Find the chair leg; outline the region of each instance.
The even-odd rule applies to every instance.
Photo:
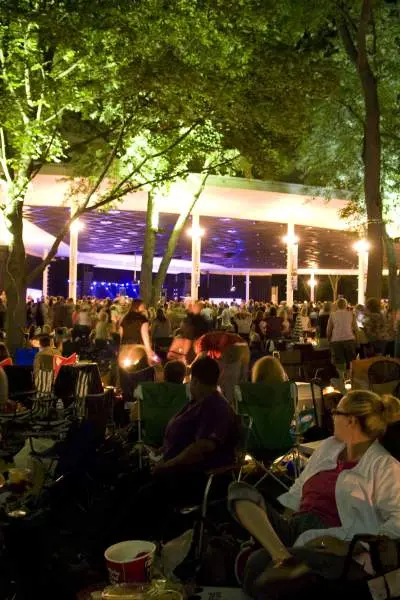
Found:
[[[199,536],[196,553],[195,554],[196,560],[200,561],[203,553],[205,520],[207,515],[208,498],[213,481],[215,475],[211,474],[208,479],[206,485],[203,497],[200,519],[199,530]]]
[[[264,474],[252,487],[257,488],[266,478],[270,476],[271,477],[278,483],[287,491],[291,488],[288,486],[279,479],[274,473],[269,470],[267,470]]]

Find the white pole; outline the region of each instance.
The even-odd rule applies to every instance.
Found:
[[[250,273],[248,272],[246,273],[245,286],[245,298],[246,304],[248,304],[250,299]]]
[[[293,306],[294,296],[293,292],[296,288],[298,257],[298,245],[295,234],[294,223],[288,223],[287,230],[286,245],[287,243],[287,282],[286,301],[288,306]]]
[[[358,251],[358,303],[364,305],[365,303],[367,277],[368,265],[368,251],[365,247],[361,247]]]
[[[74,222],[70,229],[69,261],[69,285],[68,296],[76,302],[77,298],[77,276],[78,254],[78,239],[79,235],[77,226],[73,226],[75,222]],[[74,207],[71,208],[71,215],[75,214],[74,213]]]
[[[200,284],[200,273],[201,251],[201,240],[200,219],[198,213],[192,213],[192,248],[191,293],[191,298],[193,302],[198,301],[198,291]]]
[[[312,272],[310,278],[310,300],[313,304],[315,301],[315,284],[316,286],[315,276],[314,272]]]
[[[44,268],[43,272],[42,287],[42,294],[45,299],[48,295],[49,272],[50,266],[51,265],[48,265]],[[43,255],[43,259],[45,259],[48,253],[47,251],[44,251]]]

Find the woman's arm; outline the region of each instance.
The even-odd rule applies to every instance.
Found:
[[[148,321],[147,321],[142,324],[141,329],[141,335],[143,342],[143,344],[145,347],[148,358],[150,359],[152,358],[154,354],[151,345],[150,334],[149,329],[149,325]]]

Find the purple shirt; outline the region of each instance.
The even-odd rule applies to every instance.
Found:
[[[190,402],[178,413],[173,417],[166,428],[164,440],[164,459],[168,460],[174,458],[182,452],[186,447],[200,439],[212,440],[217,444],[214,452],[208,454],[203,462],[195,467],[205,470],[210,470],[235,463],[235,449],[238,442],[238,429],[235,414],[224,397],[217,391],[200,403]]]

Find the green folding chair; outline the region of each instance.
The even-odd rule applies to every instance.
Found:
[[[298,449],[290,432],[291,426],[296,417],[297,393],[295,384],[287,382],[281,384],[271,385],[260,383],[244,383],[238,386],[237,401],[237,413],[250,421],[250,425],[245,450],[266,473],[257,484],[258,486],[264,478],[270,475],[284,487],[289,488],[275,474],[271,468],[272,463],[279,457],[285,456],[289,452],[298,453]]]
[[[145,382],[140,384],[141,386],[143,399],[138,402],[138,441],[144,445],[161,447],[163,442],[166,427],[173,416],[179,412],[185,405],[188,401],[185,385],[166,382],[157,383],[151,382]]]

